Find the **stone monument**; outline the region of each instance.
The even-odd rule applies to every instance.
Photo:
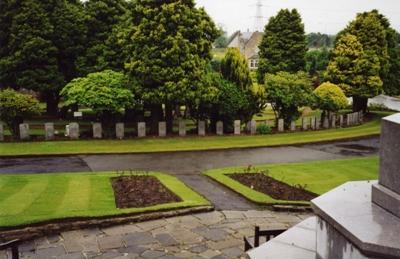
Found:
[[[78,140],[80,136],[79,125],[78,123],[70,123],[69,126],[69,135],[70,139],[76,140],[77,138]]]
[[[400,113],[384,118],[382,122],[380,157],[380,172],[379,181],[360,181],[346,183],[311,201],[315,215],[261,246],[249,252],[250,258],[270,259],[281,258],[356,259],[400,258],[400,143]]]
[[[146,123],[144,122],[139,122],[138,125],[138,137],[141,138],[146,137]]]
[[[222,136],[224,132],[223,123],[222,121],[218,121],[216,124],[216,134],[220,136]]]
[[[332,128],[336,128],[337,115],[336,117],[336,115],[332,115],[331,120],[331,124]]]
[[[316,128],[316,117],[311,117],[310,122],[310,126],[312,130],[315,130]]]
[[[249,132],[251,135],[255,135],[257,132],[257,124],[255,120],[251,120],[249,123]]]
[[[278,132],[283,132],[284,130],[284,120],[283,119],[279,119],[278,122]]]
[[[24,123],[19,125],[20,137],[21,140],[29,140],[30,138],[30,133],[29,124],[26,124]]]
[[[45,140],[54,140],[55,138],[55,134],[54,123],[45,123]]]
[[[308,131],[308,125],[309,127],[308,122],[309,121],[308,118],[304,117],[302,119],[302,130],[306,131],[307,129]]]
[[[205,136],[206,134],[206,125],[205,121],[199,121],[198,124],[198,135],[201,136]]]
[[[158,127],[158,133],[159,137],[166,137],[167,133],[167,127],[166,122],[159,122]]]
[[[290,126],[290,130],[292,131],[296,131],[296,122],[294,121],[292,121]]]
[[[235,120],[234,123],[234,135],[241,135],[241,121],[239,120]]]
[[[0,141],[4,141],[4,126],[1,122],[0,125]]]
[[[179,136],[181,137],[185,137],[186,135],[186,121],[184,119],[180,119],[182,120],[179,120]]]
[[[328,129],[330,125],[329,122],[329,118],[326,116],[324,119],[323,124],[323,128]]]
[[[125,127],[124,123],[116,123],[116,138],[120,140],[124,139],[125,135]]]
[[[93,129],[93,138],[96,139],[101,139],[102,137],[102,127],[101,123],[93,123],[92,127]]]

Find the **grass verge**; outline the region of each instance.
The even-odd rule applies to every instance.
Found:
[[[0,156],[29,156],[52,155],[96,154],[137,153],[155,152],[188,151],[239,148],[278,146],[310,143],[348,139],[371,136],[380,134],[380,122],[382,117],[390,113],[378,113],[374,115],[374,119],[359,126],[316,131],[310,131],[267,135],[247,136],[220,136],[198,137],[189,137],[181,138],[177,137],[164,139],[158,138],[151,138],[127,140],[120,141],[116,140],[92,140],[70,141],[38,142],[22,142],[0,143]]]
[[[299,185],[304,186],[306,190],[321,195],[338,186],[348,181],[371,180],[378,178],[378,157],[370,157],[366,158],[358,158],[341,160],[321,161],[301,163],[265,165],[254,167],[260,171],[269,171],[268,175],[275,179],[286,183],[290,185]],[[254,202],[260,204],[300,204],[310,204],[307,202],[299,202],[276,200],[265,194],[254,190],[230,178],[227,174],[242,173],[245,171],[246,167],[236,167],[211,170],[204,173],[216,181],[224,185]]]
[[[111,184],[110,178],[118,176],[114,173],[87,173],[20,175],[0,175],[0,227],[11,227],[56,220],[63,220],[71,218],[91,218],[122,215],[156,211],[210,205],[206,199],[193,191],[175,177],[160,173],[148,173],[158,178],[169,189],[182,199],[182,202],[171,203],[142,208],[118,209],[115,204],[115,199]]]

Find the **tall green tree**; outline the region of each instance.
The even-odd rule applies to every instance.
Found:
[[[85,48],[86,50],[85,54],[79,59],[79,67],[82,75],[86,75],[89,73],[98,72],[107,69],[122,70],[121,63],[115,61],[113,58],[118,58],[115,54],[119,49],[114,47],[116,32],[114,28],[128,18],[127,14],[129,5],[127,1],[123,0],[89,0],[84,3],[84,6],[86,17],[87,34],[86,36],[87,40]]]
[[[78,56],[82,53],[84,40],[82,36],[85,30],[83,13],[79,2],[74,1],[52,0],[39,1],[28,0],[24,1],[2,1],[2,11],[0,15],[1,25],[0,39],[1,43],[0,52],[0,85],[9,86],[15,88],[25,88],[39,92],[47,103],[47,113],[54,114],[58,111],[59,93],[60,89],[77,74],[75,63]]]
[[[172,110],[175,105],[183,105],[194,101],[197,97],[203,84],[201,82],[205,69],[211,58],[212,44],[218,35],[218,31],[215,25],[203,8],[197,8],[193,0],[170,0],[166,1],[150,0],[137,0],[132,10],[132,29],[130,33],[131,47],[130,60],[127,67],[131,79],[136,80],[142,87],[141,96],[151,111],[153,132],[157,127],[157,123],[162,115],[162,104],[165,104],[168,129],[172,130]]]
[[[327,68],[326,75],[325,74],[326,79],[340,86],[345,91],[346,95],[353,98],[353,111],[366,111],[368,99],[377,95],[382,92],[382,86],[383,84],[379,74],[380,70],[380,60],[374,51],[364,51],[362,44],[358,41],[357,37],[351,34],[346,34],[340,36],[332,53],[332,58]]]
[[[275,16],[270,18],[269,23],[266,25],[263,38],[259,48],[260,61],[258,71],[258,80],[260,84],[264,82],[265,73],[276,73],[280,71],[285,71],[294,73],[305,69],[305,57],[307,50],[307,42],[303,23],[300,15],[296,9],[290,11],[287,9],[283,9]]]

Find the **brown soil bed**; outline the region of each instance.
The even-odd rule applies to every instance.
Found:
[[[317,197],[318,195],[303,189],[292,186],[274,179],[262,173],[237,173],[233,174],[228,174],[228,176],[237,181],[257,191],[268,195],[274,199],[278,200],[293,201],[309,201]]]
[[[151,206],[155,205],[182,201],[181,198],[176,195],[163,185],[156,177],[150,176],[129,176],[125,177],[118,177],[112,179],[112,184],[114,191],[116,202],[117,208],[138,208]]]

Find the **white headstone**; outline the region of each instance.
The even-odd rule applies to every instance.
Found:
[[[323,128],[328,129],[330,125],[329,124],[329,120],[328,116],[325,116],[323,124]]]
[[[284,130],[284,120],[283,119],[279,119],[278,122],[278,132],[283,132]]]
[[[30,139],[30,135],[29,130],[30,132],[29,125],[30,124],[26,124],[24,123],[19,125],[20,135],[20,139],[23,140],[28,140]]]
[[[316,128],[316,117],[311,117],[310,120],[310,126],[312,130],[315,130]]]
[[[336,128],[336,121],[337,119],[336,115],[332,115],[331,122],[332,128]]]
[[[124,139],[125,135],[125,127],[124,123],[116,123],[116,138],[120,140]]]
[[[302,130],[308,130],[308,123],[309,119],[304,117],[302,119]]]
[[[70,139],[79,139],[80,136],[79,125],[78,123],[70,123],[69,126],[69,135]]]
[[[234,135],[241,135],[241,121],[239,120],[235,120],[234,123]]]
[[[198,135],[201,136],[205,136],[206,134],[206,125],[205,121],[199,121],[198,124]]]
[[[321,125],[321,118],[320,117],[316,117],[315,120],[315,129],[318,130],[320,129]]]
[[[344,123],[344,117],[345,116],[341,115],[339,117],[339,126],[342,127],[343,127]]]
[[[180,119],[182,120],[179,120],[179,136],[183,137],[186,136],[186,121],[184,119]]]
[[[290,130],[292,131],[296,131],[296,122],[294,121],[292,121],[290,126]]]
[[[159,137],[166,137],[167,133],[167,127],[166,122],[159,122],[158,129],[159,127],[158,132]]]
[[[92,127],[93,129],[93,138],[96,139],[101,139],[102,137],[102,127],[101,123],[93,123]]]
[[[139,122],[138,125],[138,137],[141,138],[146,137],[146,123],[144,122]]]
[[[220,136],[222,136],[224,132],[223,126],[223,122],[222,121],[218,121],[216,124],[216,134]]]
[[[55,134],[54,123],[45,123],[45,139],[48,140],[54,140],[55,138]]]
[[[1,122],[0,125],[0,141],[4,141],[4,126]]]
[[[251,120],[249,123],[249,131],[251,135],[255,135],[257,132],[257,124],[255,120]]]

